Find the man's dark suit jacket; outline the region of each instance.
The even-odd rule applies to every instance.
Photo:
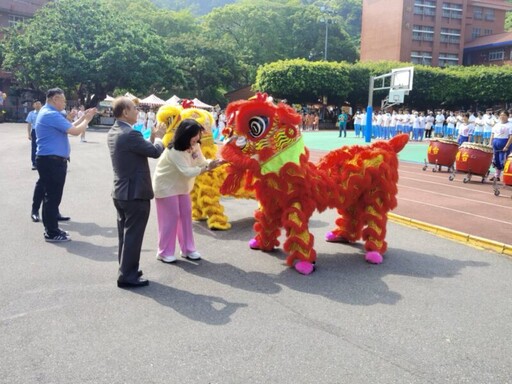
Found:
[[[108,133],[108,144],[112,161],[114,173],[114,183],[112,193],[113,198],[119,200],[149,200],[154,197],[151,180],[151,176],[147,158],[158,158],[164,149],[160,142],[154,144],[144,139],[141,133],[131,128],[129,124],[120,121],[116,121]]]
[[[130,125],[121,121],[116,121],[110,130],[107,139],[112,161],[114,173],[114,182],[112,194],[118,217],[117,222],[119,242],[119,251],[118,255],[119,265],[118,282],[135,282],[139,279],[138,275],[140,255],[144,234],[150,211],[150,201],[154,196],[147,157],[158,158],[163,150],[163,145],[160,141],[153,145],[144,139],[141,133],[132,129]]]

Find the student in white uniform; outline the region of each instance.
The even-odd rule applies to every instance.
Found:
[[[482,112],[478,112],[476,117],[475,120],[475,125],[473,135],[473,142],[477,143],[478,144],[482,144],[483,142],[483,128],[484,124],[483,120],[483,116]]]
[[[434,132],[435,137],[443,137],[443,125],[445,120],[445,116],[443,115],[441,111],[437,111],[437,113],[435,117],[435,121]]]
[[[495,123],[494,118],[492,112],[492,110],[487,110],[484,116],[483,117],[483,143],[486,145],[490,145],[490,140],[492,132],[492,128]]]
[[[446,137],[450,139],[453,139],[455,131],[455,125],[457,121],[457,120],[452,111],[451,112],[450,110],[449,115],[446,119],[447,124],[446,127]]]
[[[362,116],[363,116],[359,110],[357,110],[355,115],[354,118],[354,125],[355,137],[360,137],[361,132],[362,120]]]
[[[398,115],[396,111],[394,109],[391,114],[390,122],[389,126],[390,134],[390,138],[396,136],[397,132],[397,117]]]
[[[512,124],[508,121],[509,117],[509,112],[504,110],[499,115],[499,121],[493,126],[490,140],[490,144],[493,148],[494,158],[495,175],[491,178],[491,182],[495,180],[500,181],[501,174],[506,160],[511,151],[512,139]]]
[[[469,130],[470,132],[469,123],[469,118],[470,114],[469,113],[465,113],[462,117],[462,121],[459,122],[459,133],[457,143],[458,141],[459,146],[468,141],[469,139]]]
[[[432,137],[432,133],[434,125],[435,119],[433,115],[433,112],[429,110],[426,117],[425,118],[425,138],[431,139],[430,138]]]

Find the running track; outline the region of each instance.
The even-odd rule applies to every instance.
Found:
[[[512,241],[512,187],[501,188],[499,196],[495,196],[492,182],[481,183],[481,177],[475,176],[467,183],[463,183],[465,174],[456,174],[455,179],[450,182],[447,171],[433,173],[431,165],[426,171],[422,170],[423,164],[404,162],[400,162],[399,169],[398,205],[392,213],[432,225],[446,228],[466,234],[510,245]],[[316,162],[325,151],[311,150],[311,160]]]

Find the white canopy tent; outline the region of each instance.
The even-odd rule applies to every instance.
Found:
[[[180,104],[181,98],[180,99],[177,95],[173,95],[173,96],[165,101],[166,106],[167,105],[171,105],[175,106]]]
[[[109,107],[111,106],[114,99],[112,96],[107,95],[105,99],[99,102],[100,106]]]
[[[140,99],[140,104],[144,105],[155,106],[161,106],[165,104],[165,101],[153,94],[151,94],[151,95],[141,100]]]
[[[138,97],[128,92],[124,95],[124,96],[129,98],[133,100],[134,99],[138,99]]]
[[[212,106],[207,104],[196,98],[195,97],[192,101],[194,105],[196,108],[200,108],[205,109],[212,110],[215,108]]]

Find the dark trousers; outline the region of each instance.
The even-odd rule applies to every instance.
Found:
[[[118,281],[128,282],[137,280],[139,267],[140,255],[145,230],[150,212],[150,200],[121,200],[113,199],[117,212],[117,221],[119,245],[118,254],[119,268],[118,277]]]
[[[344,136],[345,138],[347,133],[346,128],[346,124],[348,123],[344,122],[340,122],[342,123],[339,123],[339,137],[343,136],[342,135],[342,131],[344,134]]]
[[[38,179],[35,185],[33,196],[32,208],[31,213],[35,214],[38,213],[45,194],[44,188],[42,184],[41,179]]]
[[[37,142],[36,144],[37,139],[35,129],[32,129],[31,132],[31,158],[32,166],[36,166],[36,156]]]
[[[67,171],[67,160],[56,156],[37,156],[36,161],[39,178],[38,183],[41,183],[44,193],[42,217],[46,233],[50,236],[54,236],[59,234],[58,221],[59,207],[62,197]]]

